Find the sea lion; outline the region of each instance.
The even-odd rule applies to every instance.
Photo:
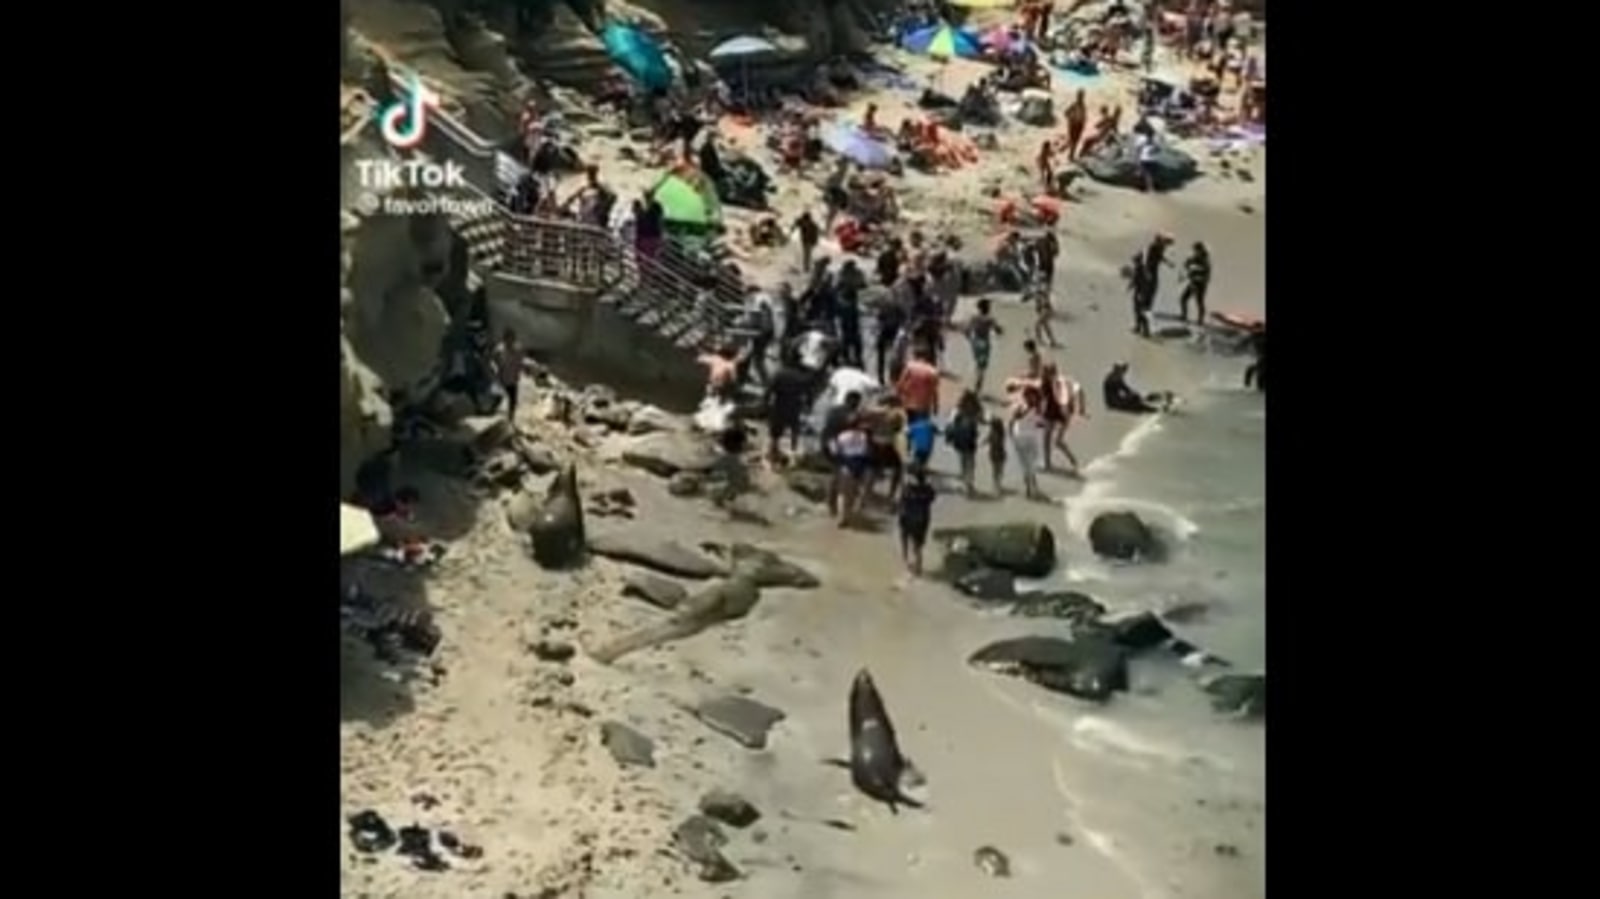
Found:
[[[892,813],[898,814],[898,803],[914,808],[923,808],[921,803],[905,795],[902,788],[903,777],[914,772],[913,765],[901,754],[893,727],[883,702],[868,671],[864,668],[854,677],[848,701],[848,713],[851,750],[849,765],[853,783],[861,792],[888,805]]]

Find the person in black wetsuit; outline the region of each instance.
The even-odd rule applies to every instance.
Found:
[[[1254,329],[1247,341],[1247,345],[1254,354],[1254,360],[1247,368],[1244,375],[1244,384],[1247,389],[1253,385],[1258,392],[1266,392],[1266,370],[1265,361],[1266,327],[1262,325]]]
[[[1122,412],[1141,414],[1165,411],[1171,401],[1171,394],[1157,393],[1142,395],[1127,384],[1126,379],[1129,363],[1119,362],[1113,365],[1103,382],[1103,404],[1105,408]]]
[[[1190,301],[1194,300],[1197,310],[1196,322],[1204,323],[1206,316],[1206,297],[1212,273],[1212,264],[1208,249],[1203,242],[1195,242],[1191,255],[1183,263],[1183,272],[1185,283],[1179,298],[1180,317],[1187,322]]]
[[[1154,236],[1141,255],[1144,278],[1141,284],[1142,291],[1137,303],[1147,312],[1153,308],[1159,289],[1161,268],[1172,264],[1166,257],[1166,252],[1174,239],[1168,233],[1159,233]]]

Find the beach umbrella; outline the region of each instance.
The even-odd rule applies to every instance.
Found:
[[[822,144],[836,153],[867,169],[881,169],[890,167],[895,155],[894,150],[889,146],[873,138],[856,125],[843,122],[837,122],[825,129],[821,136]]]
[[[667,88],[672,82],[672,71],[660,47],[655,40],[634,26],[614,22],[606,25],[602,31],[600,37],[610,59],[634,79],[648,89],[659,90]]]
[[[699,227],[707,227],[715,223],[719,216],[718,206],[706,193],[679,175],[668,175],[661,180],[650,194],[662,208],[665,221],[677,224]]]
[[[948,59],[957,57],[974,58],[981,56],[982,50],[979,40],[969,33],[946,24],[940,23],[909,32],[902,38],[901,46],[908,51],[937,58]]]
[[[381,538],[377,527],[371,515],[367,510],[347,504],[340,503],[340,556],[344,557],[378,545]]]
[[[779,48],[766,39],[756,36],[745,35],[731,38],[724,41],[712,48],[708,55],[713,62],[737,60],[740,66],[741,90],[748,95],[748,59],[753,56],[779,52]]]

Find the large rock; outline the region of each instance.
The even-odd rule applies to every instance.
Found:
[[[1027,522],[937,529],[932,536],[956,551],[968,551],[984,565],[1004,570],[1023,577],[1037,578],[1049,575],[1056,564],[1056,542],[1052,529],[1040,523]]]
[[[583,559],[586,540],[582,507],[575,466],[570,466],[551,483],[544,502],[529,531],[534,559],[545,569],[561,569],[573,566]]]
[[[1051,592],[1028,593],[1019,595],[1011,609],[1011,615],[1026,617],[1045,617],[1077,622],[1091,621],[1105,614],[1107,608],[1086,594],[1073,591],[1049,591]]]
[[[1163,548],[1159,538],[1154,531],[1133,512],[1125,511],[1100,513],[1091,523],[1087,535],[1092,548],[1097,555],[1124,561],[1159,560],[1163,555]]]
[[[1143,175],[1138,158],[1138,151],[1131,134],[1110,139],[1097,148],[1092,156],[1080,158],[1079,165],[1090,177],[1100,182],[1118,186],[1143,189]],[[1164,191],[1181,187],[1199,174],[1199,165],[1193,157],[1172,145],[1161,141],[1154,158],[1156,189]]]
[[[1114,643],[1097,636],[1068,639],[1040,636],[1028,636],[998,641],[982,648],[968,658],[969,663],[999,673],[1023,678],[1044,688],[1095,702],[1106,702],[1114,692],[1128,690],[1127,653]]]
[[[622,529],[590,535],[588,542],[589,550],[597,555],[646,567],[666,574],[702,580],[722,574],[724,569],[714,561],[675,542],[654,540],[641,534]]]
[[[646,736],[626,724],[614,721],[608,721],[601,724],[601,734],[602,742],[617,763],[622,766],[655,767],[654,753],[654,743]]]
[[[1266,677],[1264,673],[1256,674],[1222,674],[1203,683],[1203,689],[1212,696],[1212,704],[1217,711],[1252,719],[1265,719]]]
[[[655,433],[631,438],[622,450],[622,461],[662,477],[669,477],[681,471],[706,472],[714,466],[718,455],[708,440],[697,434],[685,431]]]
[[[736,694],[704,701],[693,710],[696,717],[713,729],[731,738],[748,748],[757,750],[766,749],[768,733],[773,726],[786,717],[786,712]]]

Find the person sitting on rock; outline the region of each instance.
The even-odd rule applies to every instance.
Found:
[[[1129,366],[1127,362],[1118,362],[1113,365],[1103,382],[1103,406],[1114,411],[1138,414],[1144,414],[1167,411],[1173,400],[1172,394],[1163,392],[1152,393],[1143,395],[1127,384],[1126,377]]]

